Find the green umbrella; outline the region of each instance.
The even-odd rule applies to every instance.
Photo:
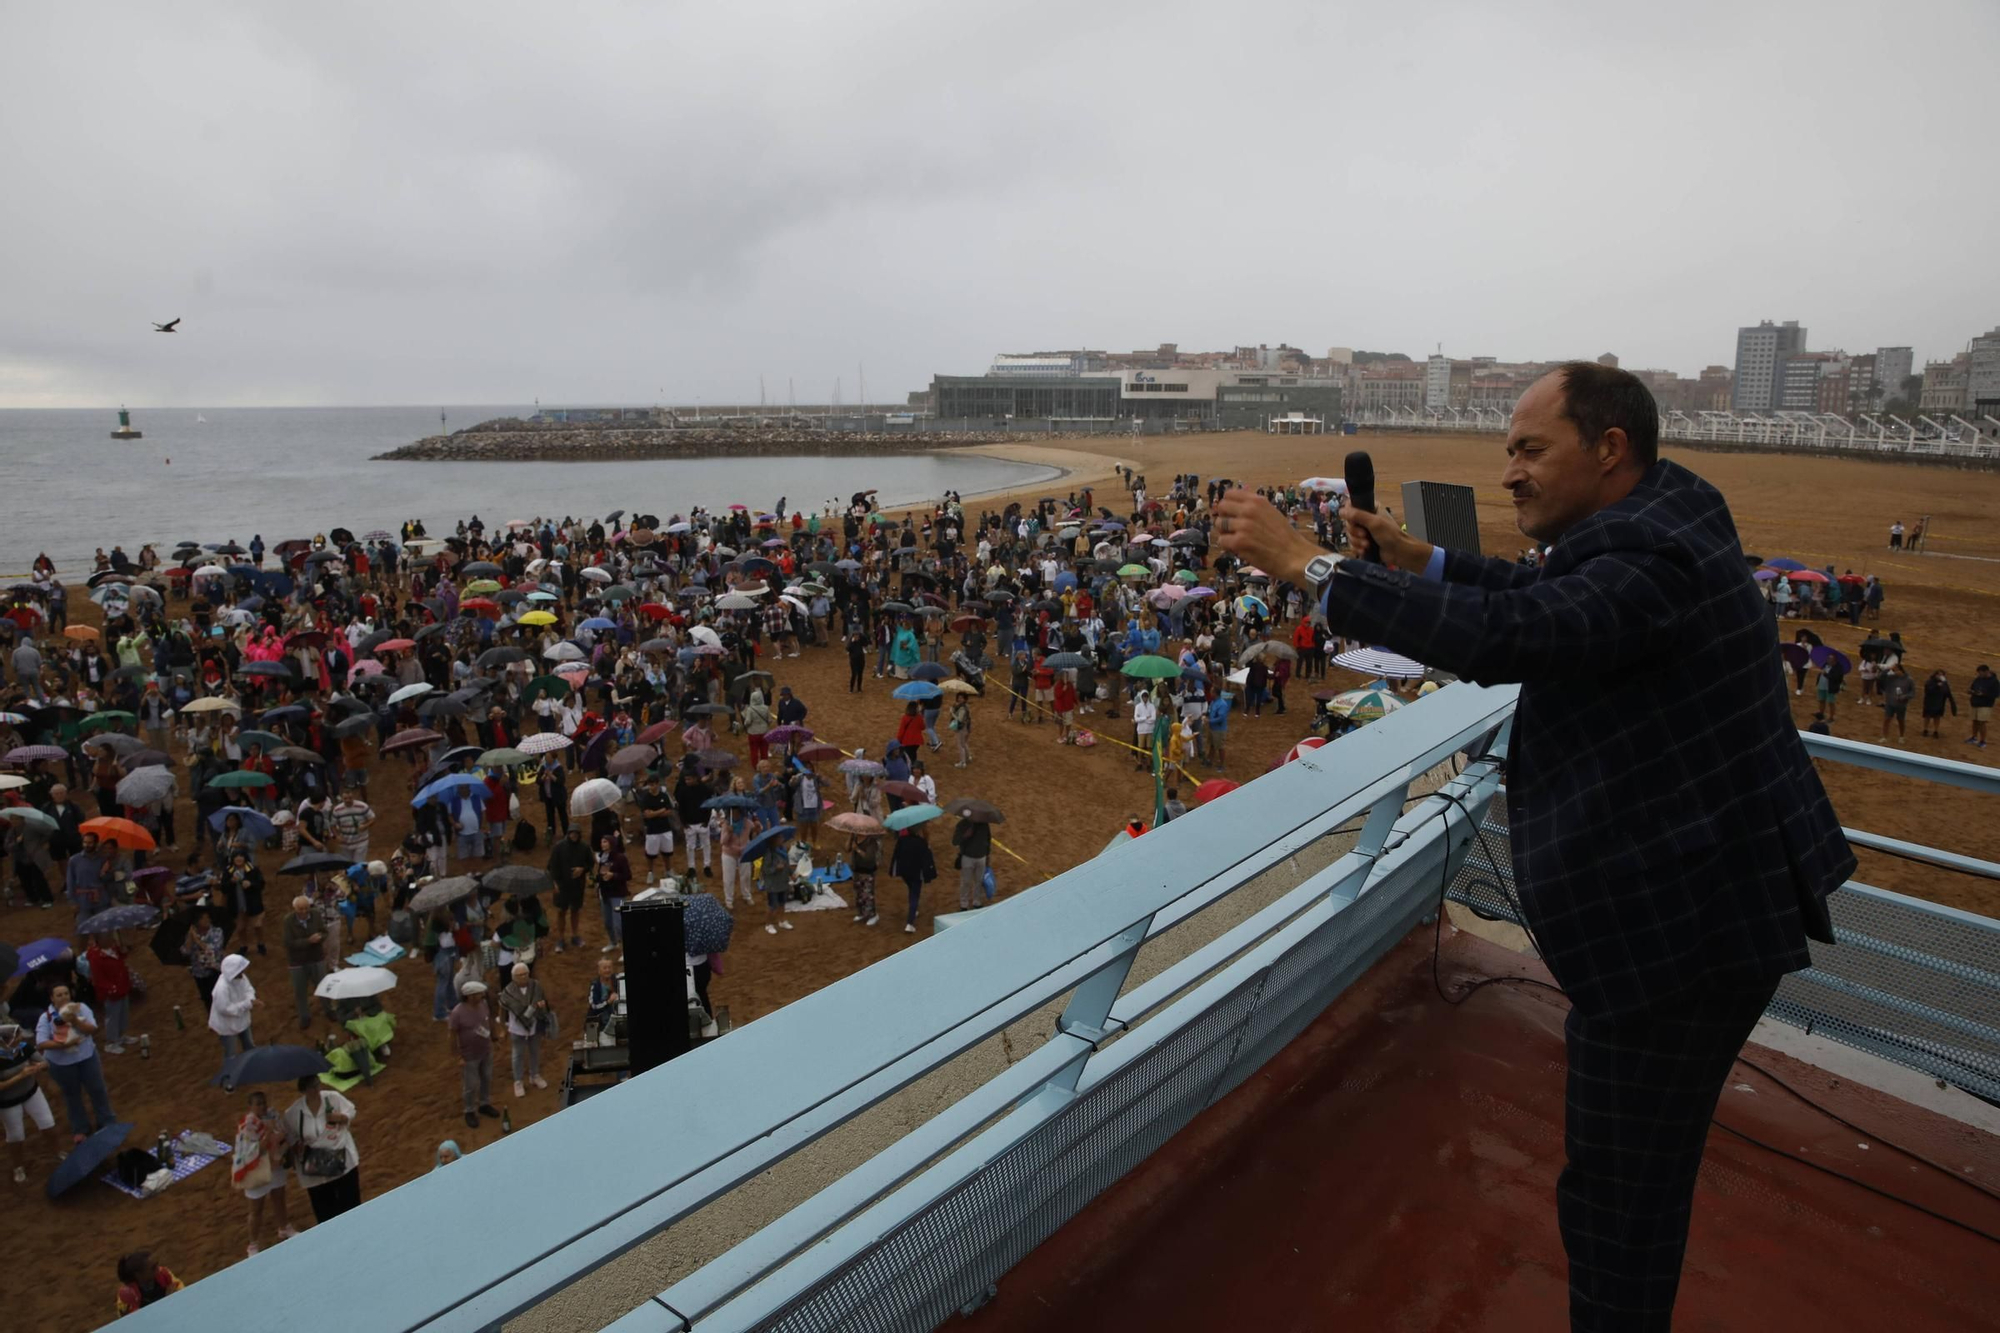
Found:
[[[26,806],[0,808],[0,817],[12,821],[21,826],[35,828],[48,833],[56,832],[59,826],[53,817],[35,808]]]
[[[1117,569],[1118,577],[1150,577],[1151,571],[1144,566],[1134,563],[1128,563]]]
[[[941,808],[932,804],[919,804],[900,808],[889,813],[883,820],[886,829],[899,830],[932,820],[940,817],[943,813]]]
[[[486,751],[476,759],[476,766],[483,768],[510,768],[533,762],[533,757],[515,748],[509,747],[502,747]]]
[[[268,755],[291,744],[286,739],[272,732],[261,730],[247,730],[240,733],[237,738],[239,746],[246,751],[250,745],[257,745]]]
[[[206,785],[210,788],[244,788],[274,785],[273,780],[269,775],[253,771],[238,770],[221,774],[209,781]]]
[[[1377,720],[1387,713],[1404,706],[1405,701],[1385,691],[1364,688],[1342,692],[1327,703],[1327,709],[1360,725]]]
[[[1195,570],[1183,569],[1176,572],[1173,577],[1176,582],[1188,585],[1196,585],[1199,581],[1199,575]]]
[[[85,734],[119,724],[138,721],[132,712],[117,710],[106,710],[93,713],[78,725],[78,731]]]
[[[501,585],[492,579],[477,579],[465,585],[463,591],[469,595],[479,596],[494,593],[501,590]]]
[[[547,675],[533,679],[524,689],[522,695],[523,702],[529,702],[543,695],[558,699],[566,698],[571,688],[568,683],[559,677],[552,675]]]
[[[1179,677],[1182,673],[1180,666],[1172,660],[1156,655],[1139,655],[1125,662],[1121,669],[1123,675],[1146,679],[1169,679]]]

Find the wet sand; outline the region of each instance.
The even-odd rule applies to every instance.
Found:
[[[1914,718],[1906,748],[1974,763],[2000,761],[2000,751],[1965,746],[1964,689],[1977,661],[1999,661],[2000,477],[1915,466],[1669,450],[1670,455],[1717,483],[1730,498],[1749,550],[1881,574],[1889,595],[1879,627],[1815,624],[1829,643],[1847,650],[1871,629],[1901,629],[1919,678],[1937,665],[1950,670],[1962,711],[1941,741],[1919,741]],[[58,1135],[31,1135],[31,1184],[17,1187],[0,1175],[21,1281],[6,1284],[6,1327],[37,1330],[93,1329],[108,1319],[117,1255],[144,1246],[188,1281],[244,1258],[244,1205],[220,1162],[143,1203],[91,1181],[53,1205],[41,1195]],[[1497,481],[1502,457],[1497,437],[1279,437],[1245,434],[1069,440],[978,447],[981,453],[1068,468],[1071,474],[1015,493],[969,498],[973,511],[1096,485],[1107,504],[1112,460],[1132,461],[1162,490],[1174,472],[1235,475],[1255,485],[1338,471],[1347,449],[1371,449],[1386,498],[1413,476],[1476,486],[1482,538],[1488,553],[1514,554],[1523,544]],[[974,703],[973,767],[953,769],[951,746],[933,759],[941,796],[982,796],[1007,812],[994,864],[1003,894],[1027,888],[1096,854],[1126,814],[1150,811],[1151,783],[1119,746],[1056,747],[1053,726],[1008,722],[1004,693]],[[365,1198],[428,1170],[436,1143],[452,1137],[468,1152],[498,1136],[494,1121],[469,1130],[459,1117],[457,1068],[430,1013],[431,973],[414,959],[395,966],[403,984],[384,999],[401,1021],[388,1071],[354,1093]],[[927,937],[932,913],[955,907],[955,879],[944,873],[926,891],[919,935],[901,933],[902,887],[881,890],[882,924],[855,926],[848,911],[799,914],[794,931],[766,936],[755,913],[743,916],[713,995],[739,1026]],[[244,1101],[205,1085],[219,1058],[184,970],[160,967],[139,941],[135,964],[150,981],[150,997],[134,1006],[132,1031],[151,1033],[153,1058],[104,1057],[114,1107],[145,1142],[164,1129],[200,1128],[227,1139]],[[1973,795],[1841,766],[1825,766],[1828,784],[1847,824],[2000,860],[2000,829]],[[809,722],[825,739],[878,754],[901,708],[871,674],[859,695],[846,694],[844,656],[829,648],[766,664],[811,707]],[[1860,880],[1991,915],[2000,914],[2000,893],[1984,882],[1864,852]],[[1311,690],[1294,688],[1291,714],[1236,717],[1227,775],[1247,781],[1302,735]],[[585,914],[585,951],[552,956],[539,971],[573,1036],[602,937],[594,912]],[[294,1040],[289,983],[276,945],[250,969],[265,1003],[255,1024],[259,1040]],[[376,848],[388,848],[409,828],[404,766],[390,760],[371,771]],[[0,909],[0,938],[19,942],[65,931],[69,912]],[[1889,522],[1933,515],[1933,554],[1916,556],[1884,550]],[[512,1100],[500,1052],[495,1099],[523,1125],[556,1110],[555,1088]],[[1835,734],[1876,740],[1881,718],[1846,690]],[[273,878],[267,938],[275,941],[285,882]],[[1084,720],[1124,739],[1130,722],[1107,723],[1100,713]],[[170,1009],[178,1001],[190,1019],[187,1031],[175,1031]],[[293,1222],[310,1220],[303,1195],[293,1190]],[[1801,726],[1812,714],[1810,697],[1793,701]],[[185,839],[192,808],[185,800],[177,817]],[[93,621],[98,608],[78,599],[79,619]],[[949,863],[944,829],[931,838]],[[1336,670],[1328,685],[1361,683]],[[552,1060],[543,1072],[556,1085],[561,1067]],[[723,743],[742,755],[740,736]],[[279,857],[262,856],[268,876]]]

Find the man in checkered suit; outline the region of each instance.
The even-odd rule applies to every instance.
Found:
[[[1642,381],[1617,369],[1576,362],[1553,371],[1524,394],[1513,415],[1501,485],[1511,493],[1521,531],[1551,549],[1537,568],[1430,547],[1382,516],[1343,511],[1354,548],[1388,563],[1349,558],[1328,571],[1318,547],[1257,496],[1235,491],[1217,506],[1219,542],[1276,576],[1318,586],[1330,628],[1482,683],[1521,683],[1507,775],[1511,849],[1525,916],[1548,967],[1569,997],[1566,1165],[1558,1185],[1558,1221],[1569,1257],[1572,1329],[1663,1330],[1670,1326],[1697,1170],[1723,1080],[1783,973],[1809,965],[1807,938],[1832,940],[1824,901],[1856,865],[1793,723],[1770,613],[1752,579],[1723,496],[1689,470],[1657,458],[1657,407]]]

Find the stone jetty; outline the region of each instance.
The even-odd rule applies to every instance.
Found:
[[[693,427],[625,421],[569,422],[508,418],[485,422],[446,435],[429,437],[375,456],[380,461],[594,461],[796,455],[882,456],[925,452],[1026,439],[1006,432],[954,433],[841,431],[795,425]]]

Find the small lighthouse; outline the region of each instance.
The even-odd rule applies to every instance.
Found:
[[[121,406],[118,412],[119,427],[111,432],[110,438],[121,440],[131,440],[143,438],[143,433],[131,425],[130,413],[127,409]]]

